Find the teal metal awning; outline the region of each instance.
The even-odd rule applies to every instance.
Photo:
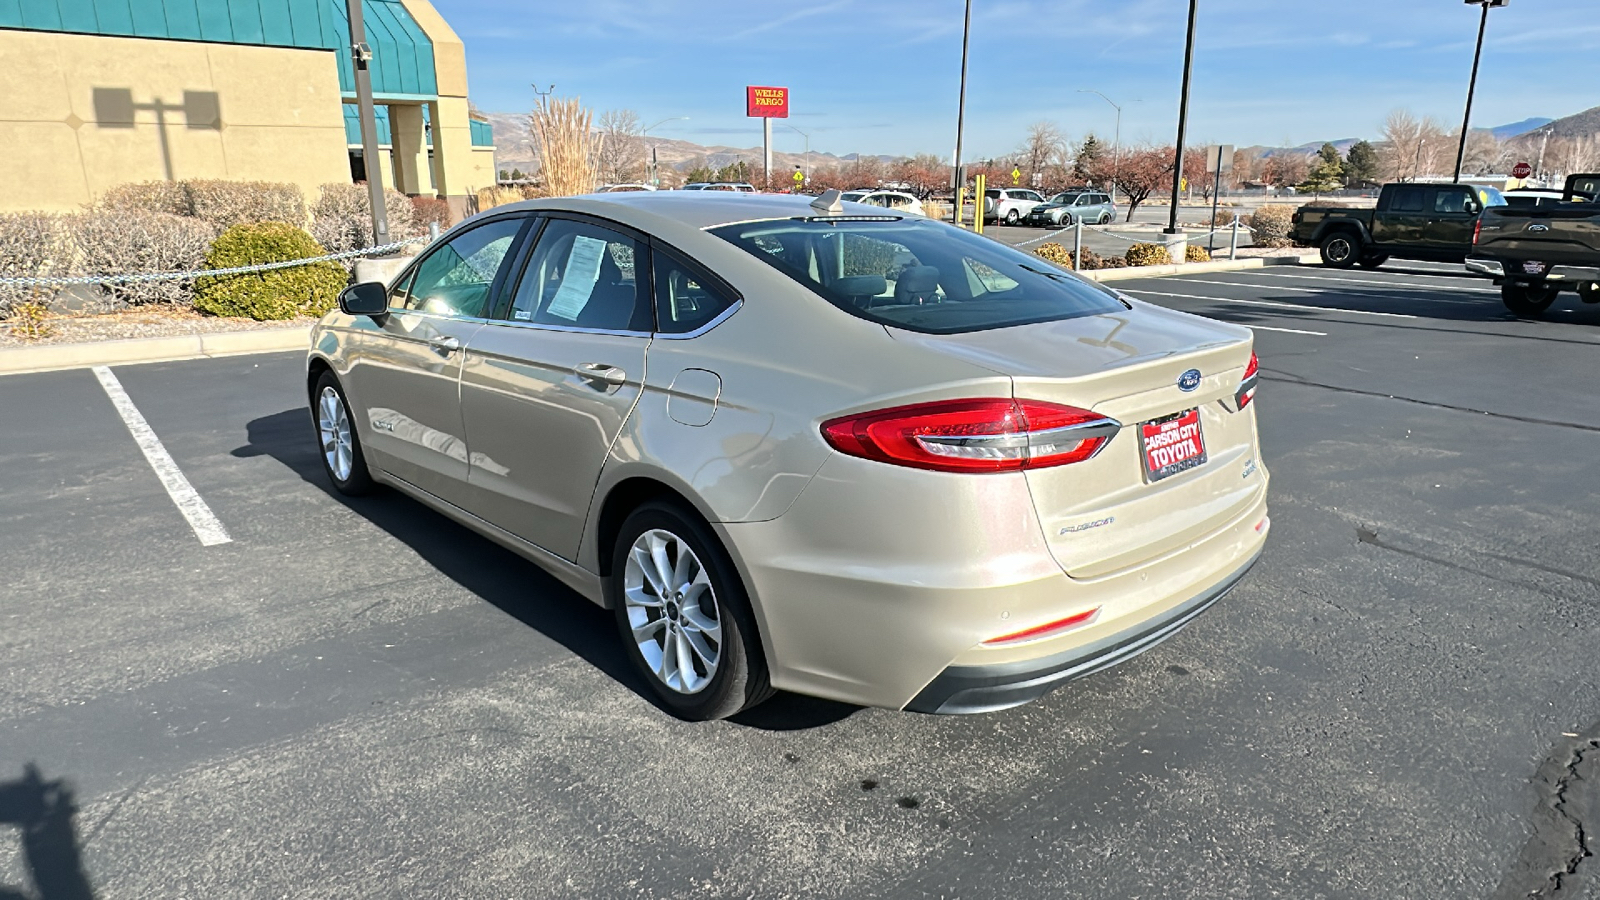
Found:
[[[227,43],[335,51],[342,93],[354,93],[353,73],[348,50],[348,19],[344,0],[0,0],[0,28],[113,36]],[[372,79],[374,93],[421,98],[437,96],[437,85],[431,41],[398,0],[362,0],[367,40],[374,52]]]
[[[492,124],[488,122],[470,118],[471,143],[473,147],[494,147]],[[344,120],[347,142],[351,146],[359,146],[361,142],[359,121],[357,107],[348,103],[343,106]],[[391,145],[392,141],[387,106],[378,105],[374,107],[378,136],[378,143],[383,146]],[[421,110],[425,124],[430,120],[428,109],[425,105]],[[432,136],[430,131],[425,136],[427,146],[432,146]]]

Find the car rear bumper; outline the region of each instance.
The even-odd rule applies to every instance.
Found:
[[[905,708],[912,711],[942,714],[965,714],[995,711],[1029,703],[1068,681],[1106,669],[1141,654],[1176,634],[1231,591],[1260,559],[1259,549],[1254,557],[1222,581],[1194,597],[1130,629],[1043,659],[985,666],[951,666],[934,679]]]

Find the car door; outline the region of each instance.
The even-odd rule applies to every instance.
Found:
[[[1375,241],[1380,245],[1419,245],[1423,237],[1425,189],[1419,186],[1399,186],[1393,188],[1389,203],[1374,214],[1372,231]]]
[[[374,465],[409,483],[453,503],[460,503],[468,480],[468,455],[457,385],[465,348],[482,326],[503,281],[504,261],[528,218],[514,214],[489,220],[428,249],[396,282],[390,293],[390,312],[379,322],[365,317],[355,324],[350,367],[345,377],[351,399],[365,426],[361,433],[367,455]]]
[[[465,355],[461,380],[461,403],[471,455],[469,510],[490,523],[563,558],[575,560],[589,503],[610,449],[639,398],[654,321],[650,300],[649,254],[645,238],[620,226],[578,216],[550,215],[519,264],[520,272],[501,310],[476,334]]]
[[[1451,185],[1438,187],[1435,191],[1431,205],[1432,214],[1423,227],[1423,247],[1432,254],[1444,257],[1465,254],[1471,244],[1474,225],[1480,207],[1474,190],[1469,187]]]

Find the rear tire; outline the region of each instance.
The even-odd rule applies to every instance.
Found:
[[[1359,263],[1362,268],[1370,270],[1377,269],[1389,260],[1389,256],[1385,254],[1376,254],[1378,255],[1367,256],[1362,258]]]
[[[1536,318],[1542,315],[1553,303],[1559,293],[1559,289],[1540,285],[1511,282],[1506,282],[1502,287],[1502,301],[1508,311],[1520,317]]]
[[[656,501],[641,505],[624,520],[611,551],[611,572],[606,588],[625,651],[663,706],[680,718],[692,721],[722,719],[762,702],[774,694],[744,586],[732,561],[713,531],[697,516],[672,503]]]
[[[1013,209],[1006,213],[1004,221],[1007,226],[1015,226],[1020,218],[1018,211]]]
[[[1326,236],[1320,244],[1321,260],[1326,267],[1346,269],[1356,264],[1361,256],[1360,239],[1350,232],[1338,231]]]
[[[348,496],[359,496],[371,493],[375,486],[364,458],[364,454],[345,394],[332,371],[323,371],[311,393],[311,410],[313,425],[317,430],[319,455],[325,471],[337,491]]]
[[[1098,225],[1109,225],[1113,221],[1113,217],[1111,213],[1107,212],[1102,214],[1101,218],[1097,222]]]

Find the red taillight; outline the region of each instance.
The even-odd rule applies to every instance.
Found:
[[[1473,236],[1471,244],[1476,245],[1479,241],[1479,237],[1481,233],[1481,219],[1475,219]]]
[[[1094,620],[1102,607],[1097,607],[1066,618],[1021,631],[982,641],[985,646],[1007,645],[1045,638],[1078,627],[1088,624]]]
[[[1080,462],[1097,454],[1121,427],[1116,421],[1085,410],[1041,401],[1001,399],[947,400],[897,407],[833,419],[821,425],[823,436],[832,447],[848,455],[904,466],[938,471],[974,473],[1018,471]]]
[[[1236,407],[1241,410],[1248,406],[1253,400],[1257,389],[1259,365],[1257,355],[1253,352],[1244,374],[1241,385],[1236,394]]]

